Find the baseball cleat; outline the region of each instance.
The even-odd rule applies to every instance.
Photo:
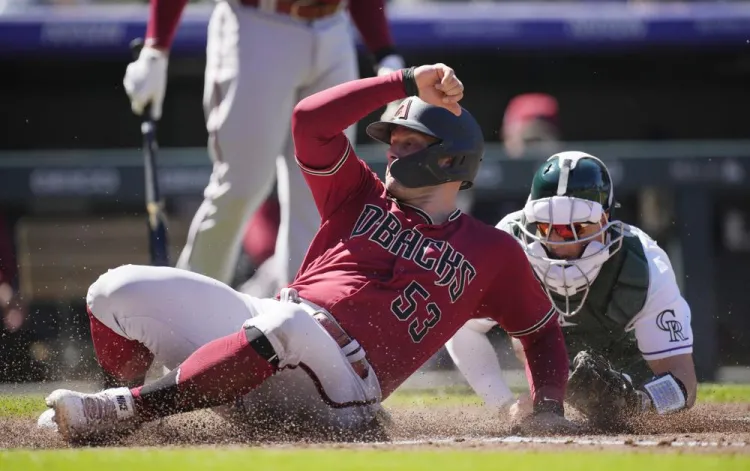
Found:
[[[46,399],[47,406],[51,408],[53,419],[62,438],[69,443],[90,440],[98,440],[105,436],[132,429],[135,425],[134,400],[128,388],[117,388],[103,391],[93,394],[82,393],[63,389],[52,392]]]
[[[57,431],[58,429],[57,425],[55,421],[55,413],[54,409],[47,409],[40,415],[37,421],[37,428],[39,429]]]

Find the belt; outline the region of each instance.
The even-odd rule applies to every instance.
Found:
[[[359,347],[354,351],[347,353],[347,347],[352,345],[353,339],[335,322],[330,319],[325,313],[319,312],[312,315],[336,342],[348,358],[356,355],[362,349]],[[364,357],[354,361],[350,361],[351,366],[360,378],[365,379],[369,374],[369,365]]]
[[[326,3],[314,0],[276,0],[273,11],[277,13],[285,14],[297,19],[309,21],[325,18],[333,15],[339,11],[345,2],[341,1],[334,3]],[[260,6],[261,0],[239,0],[242,5],[257,8]]]
[[[279,298],[281,302],[291,302],[303,305],[312,316],[328,333],[332,337],[349,361],[353,369],[358,376],[363,379],[368,377],[370,369],[364,351],[357,341],[352,338],[325,312],[321,311],[321,308],[302,301],[299,296],[297,291],[292,288],[281,288]]]

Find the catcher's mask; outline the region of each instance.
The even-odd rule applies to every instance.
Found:
[[[378,141],[391,145],[391,133],[395,126],[401,126],[437,138],[436,142],[422,150],[398,159],[391,163],[390,174],[405,187],[414,188],[434,186],[449,182],[461,182],[460,189],[468,189],[472,187],[484,154],[484,138],[480,127],[472,115],[464,107],[460,116],[455,115],[447,109],[429,104],[416,97],[411,97],[403,101],[391,120],[371,123],[366,129],[367,134]],[[439,161],[445,157],[451,157],[451,164],[441,167]]]
[[[567,317],[575,315],[582,309],[590,291],[591,286],[604,263],[621,248],[623,236],[623,223],[612,219],[612,211],[616,206],[610,174],[602,161],[591,155],[575,151],[569,151],[552,155],[535,173],[530,194],[523,210],[521,221],[512,223],[517,227],[525,251],[536,273],[558,312]],[[581,257],[573,259],[560,259],[551,254],[550,247],[586,243]],[[584,225],[598,225],[598,230],[584,237],[578,235]],[[565,240],[550,240],[553,229]]]

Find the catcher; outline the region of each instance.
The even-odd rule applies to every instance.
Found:
[[[496,227],[513,235],[521,244],[534,271],[557,310],[564,333],[572,370],[565,400],[584,415],[594,427],[613,430],[621,429],[633,418],[643,414],[668,414],[692,407],[695,402],[697,383],[692,355],[693,338],[690,309],[680,292],[668,255],[644,231],[615,219],[613,211],[617,207],[609,171],[600,159],[582,152],[571,151],[554,154],[535,173],[525,208],[504,217]],[[446,344],[450,355],[473,389],[491,406],[508,406],[513,396],[502,380],[496,354],[485,334],[496,324],[492,320],[472,319]],[[511,407],[512,414],[523,416],[527,411],[527,400],[522,398]],[[523,347],[513,340],[516,356],[525,363]]]

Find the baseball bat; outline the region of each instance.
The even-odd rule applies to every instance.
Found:
[[[144,174],[145,186],[145,200],[148,217],[148,226],[150,257],[151,264],[157,266],[169,266],[168,241],[166,231],[166,220],[163,201],[159,190],[158,179],[157,155],[158,143],[156,135],[156,124],[151,115],[151,105],[147,104],[142,115],[141,130],[143,141]],[[131,42],[130,47],[136,60],[144,43],[140,37]]]

